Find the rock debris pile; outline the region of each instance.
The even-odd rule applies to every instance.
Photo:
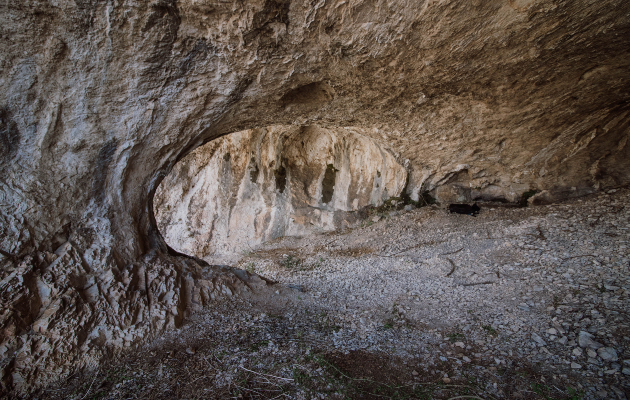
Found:
[[[521,208],[484,205],[478,217],[448,213],[446,209],[433,206],[382,213],[365,220],[362,227],[304,238],[286,237],[269,243],[240,261],[239,267],[259,273],[271,283],[269,295],[251,302],[240,295],[216,300],[212,310],[198,313],[178,329],[156,339],[94,373],[69,379],[53,391],[41,391],[42,399],[80,398],[91,393],[107,399],[181,396],[186,397],[245,397],[269,399],[279,395],[295,399],[343,399],[378,394],[385,397],[440,398],[473,395],[483,398],[626,399],[630,390],[630,257],[629,246],[630,190],[625,189],[549,206]]]
[[[452,214],[437,208],[423,208],[401,214],[398,210],[374,224],[355,229],[348,233],[300,240],[288,238],[265,246],[257,254],[263,258],[250,257],[241,261],[241,267],[254,269],[263,276],[301,288],[303,301],[317,305],[338,316],[346,324],[331,340],[341,348],[411,355],[427,352],[426,343],[449,334],[461,335],[461,351],[447,345],[441,355],[458,363],[492,361],[497,367],[527,361],[559,376],[584,376],[581,386],[593,392],[612,391],[609,385],[630,390],[630,193],[626,190],[615,194],[604,194],[569,203],[531,208],[484,208],[478,217]]]

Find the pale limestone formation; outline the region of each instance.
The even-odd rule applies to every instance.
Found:
[[[98,325],[143,331],[135,317],[123,317],[136,308],[133,291],[117,273],[149,262],[171,276],[187,276],[188,261],[168,248],[157,228],[151,205],[155,189],[176,163],[198,146],[228,133],[280,124],[329,128],[356,127],[388,148],[409,172],[409,191],[413,198],[426,189],[443,201],[474,198],[517,199],[526,189],[546,190],[545,202],[629,183],[630,160],[628,153],[630,44],[630,3],[624,0],[597,2],[561,0],[478,1],[434,0],[367,1],[205,0],[98,1],[94,0],[6,0],[0,7],[0,252],[2,259],[2,326],[6,350],[1,363],[3,388],[45,384],[52,375],[61,379],[80,358],[65,358],[61,350],[65,337],[37,348],[33,322],[56,313],[51,307],[68,307],[61,290],[40,304],[31,275],[43,274],[56,260],[45,258],[61,245],[71,242],[76,266],[60,269],[55,278],[80,292],[92,278],[99,289],[114,281],[130,302],[119,304],[105,300],[58,312],[72,344],[72,331],[87,330],[80,348],[101,348],[118,343],[113,336],[91,334]],[[168,296],[158,296],[155,308],[173,310]],[[184,290],[184,279],[178,279],[169,290]],[[90,294],[106,299],[107,291]]]
[[[384,200],[400,195],[405,186],[407,173],[389,152],[359,129],[326,129],[317,127],[275,126],[234,133],[200,147],[181,160],[159,186],[154,199],[154,209],[160,231],[175,250],[202,258],[211,263],[222,264],[235,262],[245,252],[252,250],[265,241],[284,236],[301,236],[317,232],[329,231],[354,225],[361,217],[359,210],[367,206],[380,206]]]

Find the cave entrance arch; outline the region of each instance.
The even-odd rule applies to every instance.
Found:
[[[407,171],[383,144],[371,137],[368,130],[357,128],[326,128],[314,126],[277,125],[231,133],[200,146],[181,159],[161,182],[156,190],[152,203],[156,226],[168,245],[177,252],[191,255],[216,265],[231,264],[264,242],[283,236],[302,236],[356,225],[366,215],[362,210],[367,206],[378,206],[391,197],[400,196],[407,180]]]

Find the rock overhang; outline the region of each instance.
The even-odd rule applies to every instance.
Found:
[[[383,141],[406,169],[414,189],[442,191],[443,200],[480,197],[512,199],[531,189],[547,191],[539,200],[548,201],[628,184],[629,79],[630,4],[623,1],[584,4],[568,1],[461,2],[457,1],[346,2],[326,3],[267,1],[233,2],[170,0],[138,4],[111,4],[95,1],[58,3],[8,1],[2,15],[0,49],[0,143],[5,151],[0,162],[0,248],[13,258],[54,252],[63,242],[72,242],[73,267],[96,276],[110,273],[124,283],[127,278],[113,274],[152,257],[165,257],[164,270],[178,267],[156,228],[151,202],[157,185],[177,161],[203,143],[233,132],[276,124],[317,125],[328,128],[359,126],[373,139]]]

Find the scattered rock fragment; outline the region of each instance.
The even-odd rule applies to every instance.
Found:
[[[595,341],[590,333],[584,331],[580,331],[578,337],[578,342],[581,348],[590,348],[596,350],[604,346],[600,343]]]
[[[534,333],[532,333],[531,336],[532,340],[541,346],[546,346],[547,344],[538,334]]]

